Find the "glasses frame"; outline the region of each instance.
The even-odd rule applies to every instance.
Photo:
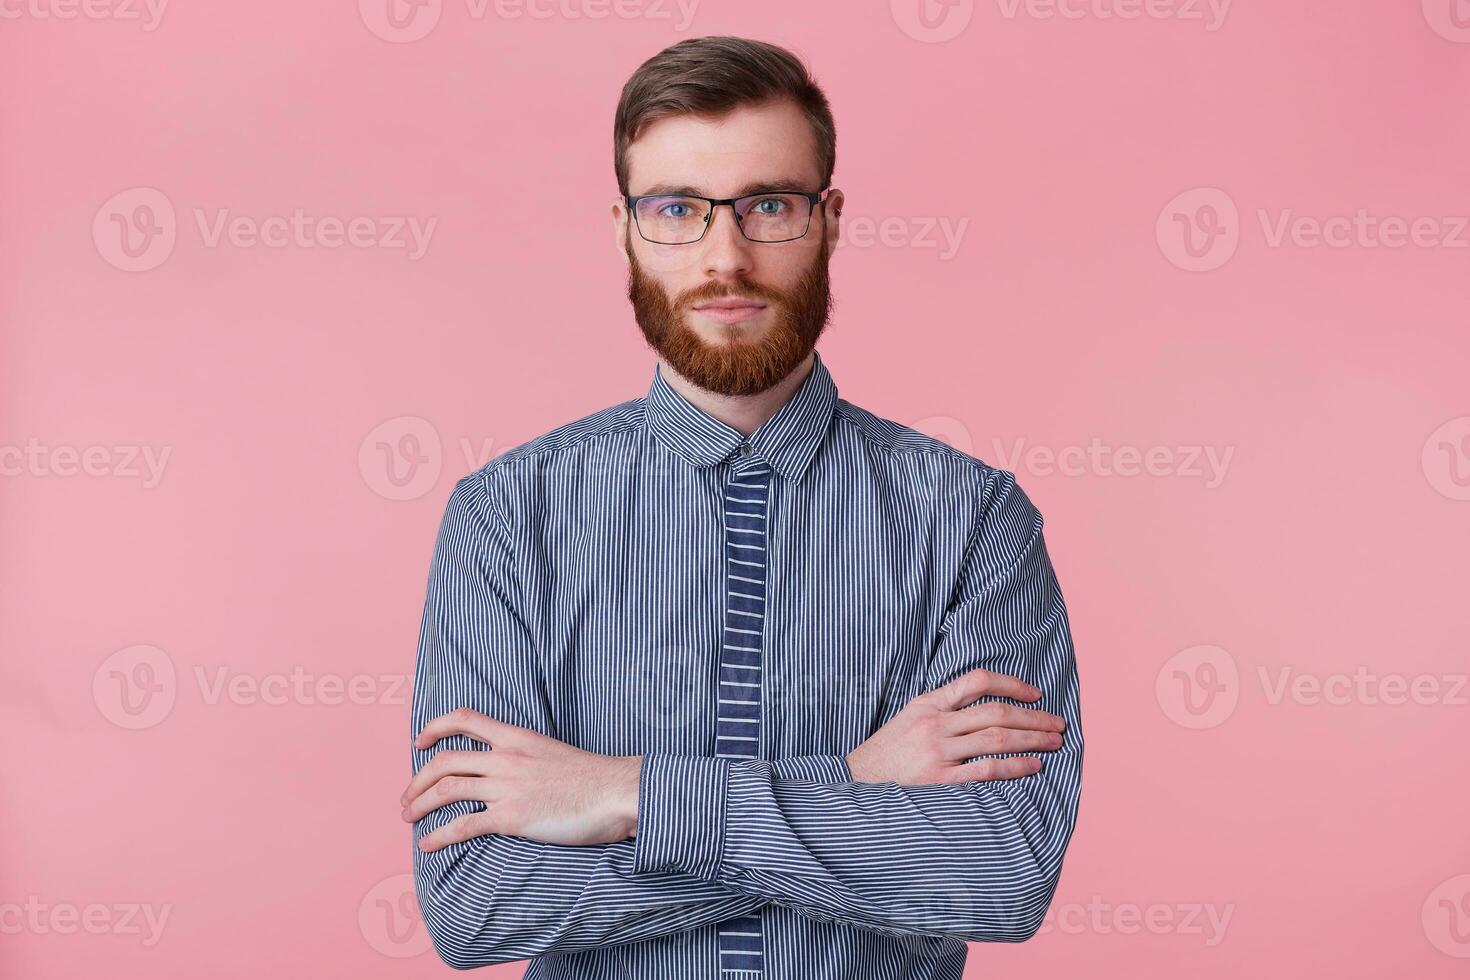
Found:
[[[735,198],[715,199],[693,194],[667,193],[639,195],[625,195],[624,200],[633,218],[633,222],[643,240],[656,245],[675,246],[696,244],[703,240],[713,222],[716,208],[722,205],[730,206],[741,234],[746,240],[756,244],[777,244],[805,238],[810,229],[811,219],[817,206],[825,204],[832,188],[828,187],[818,192],[809,192],[787,189],[769,189]],[[643,233],[637,219],[636,202],[646,199],[672,197],[703,201],[710,205],[700,237],[687,242],[670,243],[653,241]],[[738,201],[767,196],[774,194],[784,194],[804,197],[809,203],[807,222],[801,234],[790,238],[771,241],[753,239],[745,232],[741,215],[735,206]]]

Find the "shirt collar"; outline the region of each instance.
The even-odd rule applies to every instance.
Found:
[[[667,448],[694,466],[710,466],[721,462],[737,452],[741,442],[749,441],[758,455],[792,483],[799,483],[829,428],[837,400],[837,388],[819,354],[814,351],[812,369],[789,401],[748,437],[695,407],[667,383],[658,364],[644,405],[648,428]]]

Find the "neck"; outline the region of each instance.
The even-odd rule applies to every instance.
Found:
[[[712,417],[748,436],[773,416],[788,402],[810,373],[814,364],[814,356],[810,353],[790,373],[773,387],[757,394],[745,396],[727,396],[698,387],[674,370],[662,357],[658,358],[661,372],[670,386],[690,403]]]

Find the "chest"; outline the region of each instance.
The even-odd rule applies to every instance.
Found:
[[[604,754],[662,752],[709,756],[714,750],[722,649],[730,622],[730,593],[751,587],[731,577],[746,571],[728,562],[731,535],[725,500],[735,476],[722,466],[692,472],[680,485],[637,485],[586,508],[571,503],[527,546],[521,584],[526,617],[537,642],[545,694],[561,740]],[[763,507],[766,531],[759,575],[765,613],[760,621],[758,757],[847,752],[923,690],[922,677],[955,577],[963,534],[939,513],[896,503],[879,488],[837,484],[819,475],[796,486],[773,474]]]

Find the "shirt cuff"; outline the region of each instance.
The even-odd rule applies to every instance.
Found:
[[[725,835],[727,790],[731,761],[723,758],[678,756],[655,753],[643,755],[639,780],[637,829],[634,839],[633,872],[638,873],[681,871],[709,881],[717,880]]]
[[[807,755],[771,760],[772,771],[776,777],[799,779],[829,783],[855,781],[843,755]]]

